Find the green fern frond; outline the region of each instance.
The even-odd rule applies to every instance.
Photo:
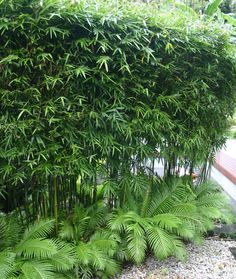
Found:
[[[203,196],[197,198],[196,202],[196,206],[199,207],[203,206],[206,207],[214,207],[219,208],[223,207],[227,204],[229,203],[226,197],[226,196],[221,193],[210,193],[212,194],[207,194]]]
[[[0,215],[0,239],[1,241],[4,237],[4,233],[6,229],[6,221],[3,215]]]
[[[194,244],[198,245],[202,245],[204,241],[204,238],[202,234],[200,233],[195,232],[195,234],[192,240],[191,240]]]
[[[19,241],[19,237],[21,237],[23,231],[23,227],[19,222],[18,217],[13,214],[9,214],[7,215],[1,215],[0,218],[1,222],[0,233],[0,250],[4,250],[5,248],[14,247]]]
[[[129,257],[129,252],[127,247],[127,243],[126,239],[123,238],[122,242],[119,245],[116,252],[115,257],[118,261],[122,262],[129,261],[127,260],[131,257]]]
[[[166,182],[164,181],[159,185],[158,190],[154,194],[147,211],[148,216],[150,217],[158,214],[165,213],[169,212],[178,202],[182,202],[188,198],[193,196],[193,192],[192,191],[188,185],[182,183],[180,179],[170,179],[172,180]]]
[[[86,245],[88,245],[90,249],[88,253],[89,262],[90,266],[91,266],[96,270],[104,270],[106,266],[106,262],[108,258],[103,252],[97,249],[95,249],[88,244]]]
[[[169,195],[168,191],[163,192],[159,192],[159,190],[157,194],[155,197],[153,197],[148,208],[147,212],[147,216],[151,217],[152,216],[159,214],[168,212],[172,207],[176,204],[173,199],[169,197]]]
[[[219,219],[221,217],[221,213],[219,209],[215,207],[203,206],[198,208],[198,211],[200,215],[205,216],[205,218],[214,219]]]
[[[102,184],[101,190],[103,194],[103,198],[107,199],[106,198],[111,194],[114,194],[112,195],[117,196],[118,194],[119,185],[116,183],[118,182],[116,182],[111,179],[106,179],[108,180],[105,180]]]
[[[117,249],[118,243],[121,241],[119,235],[113,232],[107,231],[98,231],[93,234],[88,242],[94,247],[103,252],[111,257],[114,255]]]
[[[74,213],[71,218],[63,222],[60,230],[59,235],[62,239],[73,240],[77,242],[82,238],[87,239],[93,234],[96,229],[102,226],[106,225],[108,215],[108,211],[107,208],[102,205],[96,204],[93,205],[86,208],[80,206],[76,207]]]
[[[129,186],[132,193],[136,196],[138,196],[143,195],[146,190],[147,186],[150,182],[149,180],[148,182],[148,176],[142,175],[133,175],[130,177],[130,181]]]
[[[78,259],[78,263],[83,266],[85,266],[89,265],[90,261],[90,259],[91,247],[87,244],[81,241],[81,242],[77,243],[79,244],[77,245],[75,251],[76,249],[76,254]]]
[[[164,259],[171,255],[175,252],[174,237],[170,234],[168,233],[164,230],[156,226],[157,227],[152,227],[147,229],[147,237],[148,243],[152,250],[155,256],[159,259]]]
[[[54,276],[53,266],[47,262],[39,261],[26,261],[21,267],[22,272],[23,276],[20,278],[29,279],[52,279],[56,278]]]
[[[119,266],[116,261],[109,256],[109,253],[107,254],[102,250],[99,249],[97,245],[92,242],[86,243],[81,242],[76,246],[77,261],[83,275],[84,270],[90,271],[89,272],[89,277],[91,272],[96,271],[101,273],[105,275],[106,274],[113,275],[119,270]],[[82,276],[85,278],[88,278],[86,277]]]
[[[5,251],[7,252],[2,251],[4,252],[0,252],[0,278],[3,279],[8,279],[13,269],[13,265],[15,260],[15,253],[9,252]]]
[[[135,263],[139,264],[144,260],[145,254],[147,247],[145,230],[141,226],[139,223],[135,223],[127,226],[127,248],[129,252],[130,257]]]
[[[194,215],[197,211],[197,207],[192,203],[178,203],[174,206],[173,206],[169,212],[170,213],[171,213],[178,217],[181,216],[179,217],[183,216],[180,214],[186,215],[184,214],[189,215]]]
[[[113,213],[113,214],[108,222],[108,227],[113,231],[122,232],[127,224],[127,220],[124,218],[125,214],[122,210],[117,210],[117,211]]]
[[[95,247],[94,247],[92,243],[84,243],[82,242],[77,245],[76,250],[78,261],[79,264],[83,266],[91,266],[99,270],[104,270],[106,267],[107,261],[111,258],[102,251]]]
[[[189,240],[193,240],[196,233],[195,230],[195,226],[194,224],[190,222],[185,220],[184,222],[183,220],[181,226],[176,229],[175,233],[178,237],[179,235],[182,239]]]
[[[54,221],[52,220],[40,220],[39,222],[35,223],[25,230],[25,232],[23,236],[23,240],[25,241],[30,239],[43,238],[47,237],[53,230],[54,226]]]
[[[232,207],[228,205],[227,207],[226,205],[224,209],[223,207],[220,211],[221,214],[220,219],[224,222],[228,224],[232,224],[236,222],[236,219],[235,214],[232,209]]]
[[[220,219],[223,221],[230,223],[235,220],[234,215],[232,212],[232,208],[230,204],[229,199],[226,195],[222,193],[222,191],[217,184],[211,181],[208,181],[194,188],[196,195],[196,199],[194,203],[197,208],[200,215],[206,217],[203,221],[208,229],[213,228],[213,219]]]
[[[194,204],[186,203],[181,203],[183,204],[179,204],[172,208],[173,209],[169,212],[171,213],[182,220],[183,221],[187,221],[191,223],[198,232],[206,232],[206,229],[203,222],[204,220],[203,216],[202,216],[197,212],[197,208]]]
[[[151,218],[150,217],[151,222],[161,228],[171,232],[175,229],[179,227],[182,223],[181,219],[174,215],[169,213],[164,213],[162,214],[156,215]]]
[[[173,253],[177,259],[181,260],[181,261],[185,259],[187,255],[185,246],[182,241],[176,238],[174,238],[173,241],[174,249]]]
[[[79,278],[84,279],[90,279],[94,278],[94,273],[93,275],[92,269],[91,267],[87,267],[86,265],[86,267],[82,266],[80,266],[80,270],[78,276],[79,274]]]
[[[206,195],[207,194],[211,194],[217,192],[221,191],[220,190],[219,186],[215,183],[211,181],[207,181],[199,185],[195,186],[192,188],[196,196],[196,199],[201,198],[201,197]]]
[[[105,225],[107,220],[106,221],[108,211],[106,207],[102,206],[100,207],[96,205],[93,206],[89,207],[87,211],[87,216],[88,214],[89,218],[87,225],[87,229],[86,227],[87,233],[88,233],[92,231],[93,232],[97,227]]]
[[[21,242],[16,246],[15,251],[18,256],[22,256],[26,258],[46,259],[51,257],[57,253],[57,247],[56,242],[50,239],[36,238],[38,239],[30,239],[26,241]]]
[[[123,216],[124,220],[126,224],[134,223],[138,223],[143,225],[144,226],[148,224],[148,223],[145,218],[141,217],[137,212],[131,211],[126,212]]]
[[[105,271],[97,272],[98,276],[100,273],[101,278],[110,278],[115,275],[119,272],[121,267],[120,266],[114,259],[107,257],[106,264],[104,270]]]
[[[67,271],[73,268],[73,267],[76,262],[76,257],[75,252],[72,245],[66,243],[58,240],[54,242],[56,243],[57,249],[57,253],[53,255],[50,259],[50,262],[53,266],[56,271]]]
[[[61,224],[58,235],[61,239],[65,240],[69,240],[69,241],[71,240],[73,240],[71,241],[76,240],[75,230],[72,224],[69,220],[64,220]]]
[[[126,196],[124,197],[123,198],[123,203],[122,208],[126,211],[132,210],[133,211],[138,212],[139,208],[139,204],[136,197],[135,197],[131,191],[131,190],[128,186],[125,191]]]

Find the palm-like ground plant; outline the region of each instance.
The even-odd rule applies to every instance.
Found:
[[[115,258],[118,248],[118,244],[121,242],[118,234],[114,232],[107,230],[107,220],[109,216],[107,209],[103,206],[99,206],[99,201],[98,203],[88,208],[81,207],[76,207],[73,214],[67,220],[62,222],[62,225],[59,233],[59,237],[72,243],[75,245],[75,250],[77,259],[75,271],[77,278],[82,278],[84,279],[97,277],[102,278],[108,278],[116,273],[121,269]]]
[[[149,248],[158,259],[163,259],[171,255],[174,255],[181,259],[185,256],[185,252],[183,240],[201,243],[204,233],[213,228],[214,224],[214,220],[221,218],[230,220],[230,210],[227,204],[227,199],[220,193],[218,188],[212,184],[206,183],[196,187],[179,178],[172,178],[167,181],[153,181],[147,198],[144,193],[140,196],[132,196],[136,203],[137,207],[132,208],[132,202],[128,199],[125,207],[116,211],[111,218],[109,222],[109,226],[112,231],[120,234],[121,238],[127,247],[128,258],[136,263],[142,263]]]
[[[42,279],[65,278],[74,278],[69,272],[73,267],[76,261],[76,257],[72,246],[60,240],[48,238],[54,229],[54,221],[50,220],[46,220],[36,223],[21,233],[20,227],[17,223],[13,223],[2,216],[0,225],[2,246],[1,245],[0,260],[0,279],[7,279],[19,278],[24,279]]]
[[[50,220],[41,221],[23,230],[13,217],[0,216],[0,240],[1,244],[0,261],[0,278],[7,279],[19,278],[24,279],[79,278],[109,278],[120,271],[120,262],[129,261],[139,264],[144,260],[147,252],[151,251],[157,259],[164,259],[172,254],[182,260],[185,256],[184,241],[191,241],[201,243],[204,233],[213,228],[215,220],[222,219],[229,222],[232,218],[226,197],[220,192],[215,184],[207,182],[197,186],[192,184],[189,179],[172,177],[163,180],[155,177],[142,174],[135,177],[131,176],[132,182],[130,188],[134,190],[128,192],[129,196],[123,196],[124,200],[117,209],[108,209],[106,205],[107,197],[107,186],[103,188],[97,197],[100,197],[95,204],[89,207],[78,206],[68,218],[60,224],[59,239],[49,238],[54,229],[54,222]],[[124,187],[124,180],[117,191],[113,191],[113,194],[119,196]]]
[[[120,241],[119,235],[115,233],[107,231],[98,231],[93,234],[88,242],[78,242],[76,246],[76,254],[78,258],[78,265],[79,269],[78,270],[79,278],[94,278],[94,276],[101,278],[110,278],[110,276],[114,275],[121,269],[118,263],[115,259],[115,255],[118,248],[118,244]]]

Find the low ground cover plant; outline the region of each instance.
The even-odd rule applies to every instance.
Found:
[[[42,279],[55,278],[110,278],[120,272],[123,263],[132,262],[140,265],[145,259],[147,254],[152,253],[158,261],[173,255],[182,260],[186,257],[184,245],[190,241],[198,244],[202,243],[204,235],[207,231],[212,229],[216,220],[223,220],[229,223],[234,219],[227,199],[214,184],[207,182],[197,187],[180,178],[173,177],[166,180],[159,180],[153,181],[148,198],[144,189],[140,189],[139,193],[127,197],[123,206],[116,209],[110,210],[100,201],[89,207],[76,207],[68,218],[61,223],[57,238],[53,237],[54,220],[41,220],[23,231],[23,225],[17,224],[15,216],[1,216],[0,233],[1,233],[0,274],[2,279],[19,278],[38,278]]]

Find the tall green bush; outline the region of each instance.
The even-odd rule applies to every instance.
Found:
[[[50,215],[58,219],[58,211],[70,210],[77,201],[90,204],[96,201],[99,181],[101,177],[107,181],[108,205],[112,207],[123,201],[114,198],[114,187],[122,187],[124,197],[130,184],[119,184],[120,178],[145,171],[149,163],[148,159],[164,159],[166,176],[175,173],[180,165],[188,165],[192,167],[207,160],[224,143],[228,117],[233,111],[235,96],[233,90],[235,86],[235,60],[227,34],[213,24],[207,26],[204,22],[198,21],[194,24],[186,19],[172,13],[162,15],[151,5],[100,1],[88,4],[85,0],[72,5],[71,1],[47,0],[23,0],[17,1],[1,0],[0,5],[0,149],[0,179],[2,187],[9,194],[3,208],[9,211],[15,208],[23,208],[28,218],[33,219]],[[89,187],[93,199],[88,201],[85,190]]]

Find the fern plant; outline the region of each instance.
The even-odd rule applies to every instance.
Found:
[[[108,209],[103,206],[99,206],[99,202],[91,207],[85,208],[81,206],[76,207],[72,215],[67,220],[62,222],[61,228],[59,232],[59,237],[74,244],[77,258],[75,272],[77,277],[85,279],[97,277],[102,278],[108,278],[111,276],[116,274],[120,269],[120,265],[116,259],[116,255],[119,243],[121,242],[119,235],[106,229],[107,224],[106,223],[109,217]]]
[[[211,181],[207,181],[193,188],[194,194],[196,195],[195,204],[197,208],[200,215],[202,216],[207,223],[207,220],[211,221],[212,220],[220,220],[226,223],[231,223],[235,221],[235,216],[233,213],[231,205],[230,205],[228,197],[224,194],[219,186],[215,183]],[[212,223],[210,221],[209,225],[209,229],[213,228],[212,227]]]
[[[109,278],[114,275],[118,273],[120,269],[120,266],[114,257],[117,250],[118,244],[120,240],[118,235],[108,231],[98,231],[93,234],[88,242],[82,242],[77,243],[76,248],[76,254],[78,258],[78,270],[79,278],[92,278],[96,277],[101,278]]]
[[[18,234],[19,231],[17,223],[5,222],[3,215],[0,222],[5,224],[1,228],[1,236],[4,236],[4,240],[8,244],[0,251],[0,279],[7,279],[19,278],[26,279],[39,279],[68,278],[70,271],[74,266],[76,259],[76,257],[72,246],[58,239],[52,239],[48,238],[54,229],[54,220],[43,220],[30,226],[22,234]],[[11,235],[7,234],[11,230]],[[18,241],[15,240],[17,236]]]
[[[185,256],[185,252],[183,240],[198,243],[202,242],[204,233],[213,228],[215,219],[223,218],[228,221],[231,217],[227,199],[217,188],[210,183],[206,183],[197,187],[183,179],[175,177],[162,181],[156,181],[152,186],[148,199],[144,195],[132,196],[138,206],[132,208],[133,202],[127,202],[125,207],[116,211],[109,220],[109,226],[112,231],[120,234],[121,239],[127,244],[128,258],[138,264],[144,260],[147,251],[150,249],[158,259],[163,259],[173,254],[182,260]],[[145,213],[143,210],[143,202],[147,203]]]

